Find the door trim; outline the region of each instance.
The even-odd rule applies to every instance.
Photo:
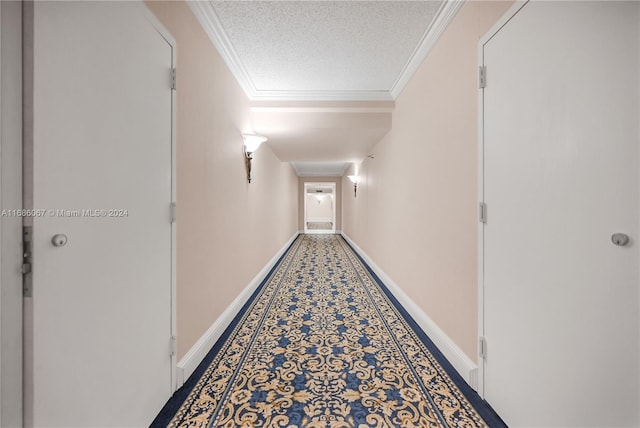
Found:
[[[22,259],[21,237],[22,233],[22,216],[10,214],[2,217],[0,232],[2,237],[0,251],[0,286],[2,290],[0,304],[0,426],[20,426],[23,422],[23,380],[22,376],[23,344],[22,338],[23,324],[22,276],[20,270]],[[23,136],[22,99],[22,2],[0,2],[0,21],[4,21],[0,28],[0,98],[4,107],[0,107],[0,146],[0,209],[15,210],[22,208],[22,140]]]
[[[319,231],[309,230],[307,227],[307,191],[308,187],[319,186],[328,186],[332,188],[332,196],[333,200],[332,205],[332,226],[331,233],[336,233],[336,208],[337,204],[336,183],[332,182],[304,182],[303,191],[304,204],[303,221],[303,229],[305,234],[326,233],[326,231]]]
[[[484,222],[478,221],[477,235],[478,247],[478,269],[478,296],[478,331],[477,352],[476,356],[478,364],[477,392],[483,399],[485,398],[484,379],[484,365],[483,358],[480,354],[480,349],[479,345],[480,339],[485,336],[484,325]],[[478,144],[478,154],[477,158],[478,166],[478,203],[484,202],[484,89],[478,85]],[[500,30],[505,25],[527,4],[529,0],[516,0],[512,7],[502,16],[480,40],[478,44],[478,68],[485,66],[484,61],[484,47]],[[489,76],[486,81],[490,81]]]
[[[177,215],[176,220],[171,223],[171,328],[170,335],[178,341],[177,332],[177,244]],[[171,96],[171,199],[170,203],[176,203],[177,197],[176,170],[177,170],[176,157],[176,89],[173,89]],[[177,44],[175,39],[168,30],[145,4],[146,18],[171,47],[171,60],[172,68],[177,69]],[[172,391],[174,392],[179,388],[177,375],[178,373],[177,346],[171,357],[171,379]]]

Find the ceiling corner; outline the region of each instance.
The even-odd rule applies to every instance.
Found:
[[[306,91],[302,90],[258,90],[249,73],[229,38],[211,1],[193,0],[187,0],[188,5],[209,38],[250,100],[255,101],[261,100],[268,101],[290,100],[307,101],[392,101],[396,99],[437,42],[466,0],[445,0],[436,15],[434,20],[424,32],[418,45],[415,49],[389,90],[369,90],[355,91],[343,90],[339,91],[327,90]]]
[[[256,99],[257,91],[255,86],[241,60],[227,36],[217,15],[210,1],[194,0],[187,0],[188,5],[212,43],[215,47],[250,100]]]
[[[442,5],[431,25],[425,31],[420,42],[416,48],[390,90],[390,95],[395,101],[411,78],[426,58],[438,41],[465,2],[467,0],[446,0]]]
[[[299,169],[296,162],[289,162],[289,163],[293,168],[296,173],[297,176],[301,176]]]
[[[377,91],[333,91],[329,90],[311,91],[294,90],[288,91],[277,91],[255,90],[250,94],[248,94],[251,101],[395,101],[390,91],[383,90]]]

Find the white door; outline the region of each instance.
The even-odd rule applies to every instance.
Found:
[[[172,194],[172,92],[170,82],[172,47],[151,24],[144,4],[136,2],[36,2],[34,7],[33,192],[34,208],[45,211],[33,221],[33,347],[32,424],[37,427],[141,427],[149,424],[172,393],[170,348],[171,320],[172,237],[169,210]],[[65,246],[53,246],[52,236],[63,233],[68,238]]]
[[[484,227],[484,333],[487,353],[484,365],[484,396],[510,427],[589,427],[639,426],[639,282],[638,270],[639,138],[639,2],[530,2],[483,45],[487,79],[484,94],[484,200],[487,205],[487,221]],[[615,246],[610,239],[613,233],[623,233],[631,237],[628,246]]]

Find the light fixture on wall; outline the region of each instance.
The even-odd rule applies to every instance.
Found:
[[[259,147],[263,142],[267,141],[267,138],[263,136],[252,134],[243,134],[244,145],[243,145],[245,160],[246,171],[247,179],[248,183],[251,183],[251,165],[253,157],[253,154]]]
[[[350,175],[348,177],[354,185],[354,197],[357,197],[357,188],[358,176],[356,175]]]

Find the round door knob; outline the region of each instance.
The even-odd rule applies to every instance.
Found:
[[[56,247],[60,247],[66,245],[67,241],[68,240],[66,235],[62,234],[57,234],[53,236],[51,241],[54,246]]]
[[[620,246],[626,246],[629,242],[629,236],[623,233],[616,233],[611,236],[611,240],[615,245]]]

